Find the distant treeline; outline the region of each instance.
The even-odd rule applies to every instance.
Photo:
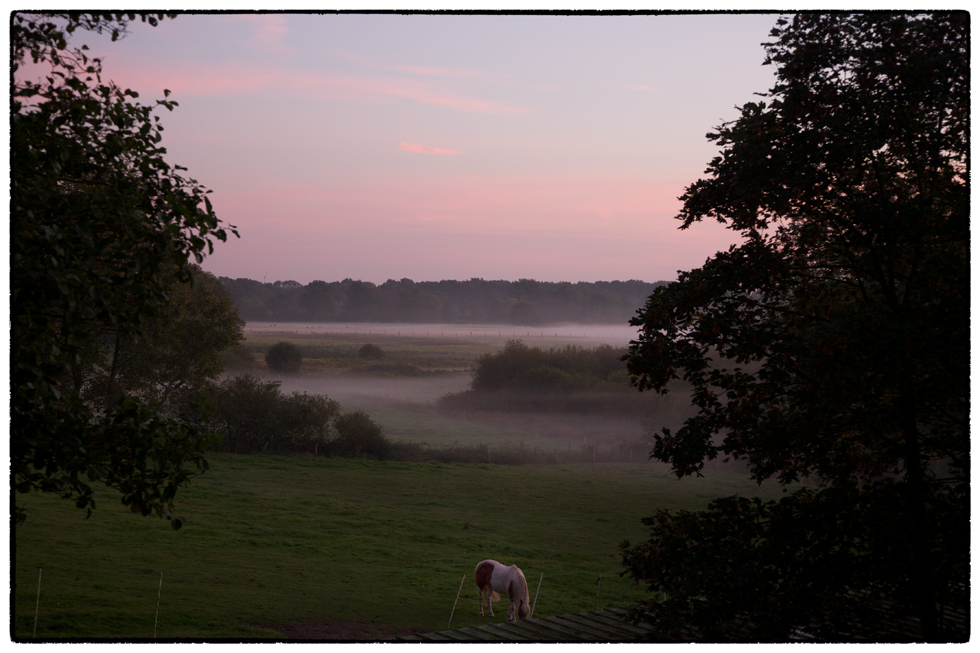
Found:
[[[349,279],[337,282],[314,281],[306,285],[293,281],[260,282],[249,279],[220,277],[241,317],[248,321],[453,323],[494,323],[528,325],[563,322],[590,323],[625,323],[641,308],[654,288],[668,282],[649,283],[635,280],[601,282],[540,282],[524,278],[515,282],[472,279],[465,281],[415,282],[409,279],[390,280],[381,285]]]

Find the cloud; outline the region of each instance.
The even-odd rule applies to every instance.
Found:
[[[284,46],[283,41],[289,32],[286,22],[286,17],[281,15],[237,15],[228,17],[236,20],[249,22],[253,24],[253,30],[248,42],[260,50],[277,53],[283,53],[293,55],[297,53],[295,49]]]
[[[416,144],[412,144],[405,142],[401,142],[399,148],[400,150],[426,154],[458,154],[462,152],[451,149],[445,148],[439,148]]]
[[[530,112],[526,107],[512,105],[476,98],[457,95],[435,93],[425,88],[400,87],[396,85],[382,91],[382,92],[411,99],[424,104],[444,106],[466,112],[473,113],[508,114],[522,114]]]
[[[660,90],[654,87],[644,84],[635,84],[625,87],[629,90],[633,90],[649,92],[660,93]]]
[[[156,89],[169,88],[179,99],[181,95],[202,96],[266,95],[270,92],[295,93],[320,101],[338,101],[371,102],[393,97],[405,99],[432,106],[440,106],[470,113],[495,114],[522,114],[530,112],[528,108],[459,94],[433,87],[424,81],[375,76],[335,76],[314,72],[268,66],[256,67],[240,63],[221,65],[187,63],[181,66],[169,66],[165,69],[150,65],[130,65],[113,66],[111,76],[121,83],[159,93]]]

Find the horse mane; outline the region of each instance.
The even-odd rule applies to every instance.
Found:
[[[514,574],[514,579],[517,583],[517,594],[524,597],[529,600],[529,591],[526,578],[521,570],[515,566],[516,574]]]

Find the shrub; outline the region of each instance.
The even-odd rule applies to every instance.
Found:
[[[367,455],[383,459],[387,457],[391,451],[391,444],[384,436],[382,427],[375,422],[363,411],[355,411],[341,415],[335,420],[335,427],[338,435],[334,447],[339,455]]]
[[[340,407],[337,402],[322,395],[311,395],[304,392],[294,392],[289,395],[284,395],[280,403],[279,414],[281,426],[280,440],[284,451],[293,451],[310,452],[316,455],[327,445],[334,431],[333,420],[340,414]]]
[[[270,347],[266,355],[266,364],[269,369],[281,372],[298,372],[302,362],[302,354],[299,348],[295,345],[286,341],[282,341]]]
[[[215,410],[210,429],[222,438],[215,446],[215,450],[236,453],[248,453],[264,450],[280,431],[277,416],[281,395],[278,383],[265,381],[256,376],[247,374],[230,378],[214,386],[209,393],[209,402]]]
[[[371,360],[375,360],[382,359],[385,355],[385,353],[379,345],[368,343],[359,348],[358,355],[361,358]]]
[[[478,358],[471,386],[475,392],[498,391],[505,389],[565,392],[583,391],[591,389],[624,390],[629,386],[625,374],[625,363],[620,359],[627,350],[613,348],[607,345],[589,349],[574,346],[545,350],[535,347],[529,347],[519,340],[512,340],[499,352],[483,355]]]
[[[223,438],[215,446],[216,450],[237,453],[250,453],[266,451],[272,453],[308,452],[318,455],[333,434],[332,423],[340,411],[338,403],[324,396],[295,392],[287,396],[280,391],[278,382],[267,382],[254,375],[241,375],[226,380],[210,389],[209,402],[215,410],[210,429]]]

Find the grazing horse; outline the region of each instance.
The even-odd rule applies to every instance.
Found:
[[[506,592],[509,599],[508,621],[515,621],[515,615],[520,619],[526,619],[530,611],[530,603],[527,583],[523,572],[516,565],[506,566],[494,560],[488,560],[481,561],[476,567],[475,576],[479,591],[480,599],[481,616],[484,616],[483,604],[486,597],[491,618],[494,614],[492,608],[492,601],[499,600],[501,593]]]

